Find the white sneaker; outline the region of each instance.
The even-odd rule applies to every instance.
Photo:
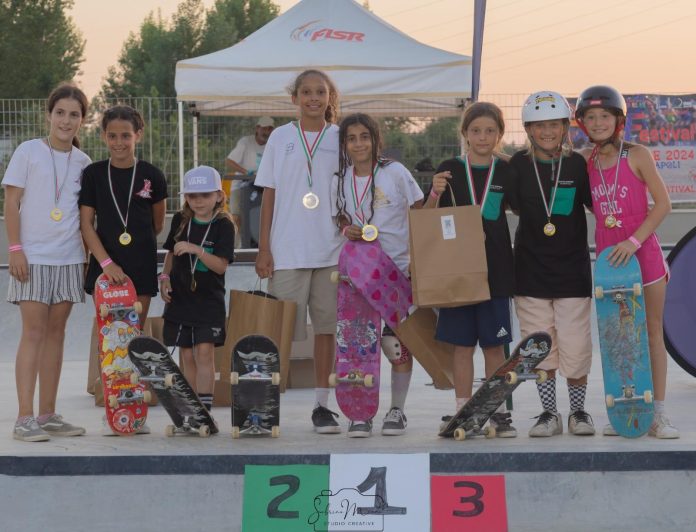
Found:
[[[648,433],[651,436],[661,439],[676,439],[680,437],[678,429],[673,426],[665,414],[655,414],[652,425]]]
[[[603,433],[604,436],[618,436],[618,434],[614,427],[609,423],[604,426],[602,434]]]
[[[583,410],[576,410],[569,415],[568,422],[568,430],[570,434],[579,435],[595,435],[595,429],[591,416]]]
[[[545,411],[537,417],[537,423],[530,429],[529,434],[530,437],[549,437],[562,434],[563,430],[562,418],[560,413],[554,413],[549,411]]]

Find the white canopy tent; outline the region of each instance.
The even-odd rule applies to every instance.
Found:
[[[289,10],[232,47],[199,57],[180,61],[176,65],[175,86],[179,103],[179,135],[180,171],[183,176],[183,102],[189,102],[190,111],[202,114],[241,116],[295,116],[296,110],[286,89],[301,71],[311,67],[326,71],[336,83],[340,93],[342,114],[359,111],[378,116],[438,117],[459,115],[471,91],[472,70],[470,57],[440,50],[420,43],[385,22],[352,0],[303,0]],[[196,122],[194,118],[194,163],[197,163]]]

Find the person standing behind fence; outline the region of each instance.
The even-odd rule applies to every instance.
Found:
[[[143,309],[140,318],[142,327],[147,318],[151,297],[157,294],[157,248],[156,237],[163,229],[166,205],[167,184],[163,173],[153,165],[135,157],[135,147],[142,137],[144,122],[139,112],[129,106],[119,105],[105,111],[101,120],[102,138],[109,150],[109,159],[93,163],[85,169],[79,200],[82,235],[91,254],[85,281],[85,291],[92,295],[97,277],[104,272],[111,282],[118,284],[124,281],[126,275],[132,279]]]
[[[362,228],[368,224],[378,228],[379,242],[383,250],[408,277],[409,265],[408,212],[415,205],[419,206],[424,195],[410,172],[400,163],[381,157],[382,142],[378,124],[369,115],[359,113],[346,116],[341,122],[339,132],[340,151],[339,170],[332,180],[332,212],[343,235],[350,240],[360,241],[363,237]],[[401,343],[392,329],[385,323],[382,335],[382,350],[391,364],[391,407],[384,419],[381,431],[383,435],[400,435],[405,432],[407,421],[404,408],[412,374],[413,358],[405,344]],[[371,435],[372,424],[371,420],[351,420],[348,432],[348,437],[366,437]]]
[[[280,299],[291,300],[297,302],[297,316],[294,333],[295,341],[306,339],[306,319],[308,307],[314,329],[315,407],[311,416],[315,431],[322,434],[339,433],[340,427],[335,419],[339,415],[327,408],[329,392],[328,379],[334,364],[336,320],[337,286],[330,279],[331,272],[336,271],[342,238],[331,217],[330,184],[339,162],[338,128],[335,124],[338,108],[338,92],[333,82],[324,72],[307,69],[299,75],[289,89],[293,103],[299,107],[299,120],[277,128],[271,135],[254,184],[265,187],[261,210],[259,250],[256,262],[256,272],[262,278],[270,278],[269,291]]]
[[[17,440],[34,442],[50,440],[50,436],[77,436],[85,433],[85,429],[71,424],[55,413],[58,387],[61,373],[66,325],[73,303],[84,302],[82,279],[85,257],[79,229],[79,213],[77,201],[82,170],[92,161],[80,150],[77,135],[88,109],[87,97],[74,85],[64,84],[57,87],[49,96],[47,104],[48,137],[26,141],[19,145],[12,156],[2,181],[5,192],[4,214],[9,245],[9,274],[8,301],[19,306],[22,320],[22,332],[16,356],[15,372],[19,409],[12,436]],[[34,418],[34,399],[37,375],[39,379],[39,416]]]
[[[654,232],[671,210],[670,199],[662,178],[657,171],[650,151],[642,145],[624,142],[623,137],[627,108],[625,100],[616,89],[606,86],[593,86],[582,92],[577,102],[575,115],[579,125],[596,146],[581,151],[587,161],[596,222],[595,237],[597,255],[607,247],[614,246],[608,257],[611,264],[624,266],[634,254],[640,264],[644,288],[649,348],[655,392],[655,417],[648,434],[663,439],[679,438],[679,431],[671,423],[665,412],[664,404],[667,382],[667,357],[663,334],[663,317],[668,271],[657,236]],[[603,430],[604,435],[618,435],[609,423]],[[648,210],[647,192],[655,204]]]
[[[225,163],[228,170],[236,174],[251,176],[257,172],[262,157],[269,137],[275,126],[273,118],[264,115],[257,120],[254,134],[242,137],[227,157]],[[242,179],[234,179],[231,186],[229,202],[229,211],[237,228],[241,230],[241,197],[243,189],[249,186],[250,182]],[[238,244],[241,235],[237,234],[236,240]],[[262,194],[263,188],[255,187]]]
[[[537,385],[543,411],[529,432],[530,437],[548,437],[563,433],[562,419],[556,404],[556,369],[567,379],[570,407],[567,430],[574,435],[593,435],[595,431],[592,419],[584,409],[587,381],[592,361],[591,330],[590,326],[592,282],[585,207],[591,208],[592,202],[585,162],[581,155],[572,151],[569,139],[571,111],[567,100],[557,92],[543,91],[529,95],[522,108],[522,120],[527,134],[529,147],[514,154],[510,162],[516,174],[510,196],[511,208],[519,214],[519,223],[515,236],[514,252],[515,270],[515,306],[522,336],[541,330],[550,334],[553,342],[551,353],[538,367],[548,371],[548,380]]]
[[[226,320],[225,297],[225,273],[234,256],[234,227],[228,214],[224,212],[225,198],[219,173],[213,167],[199,166],[188,171],[184,177],[184,204],[182,210],[173,216],[170,232],[163,247],[168,250],[159,280],[161,297],[165,301],[163,337],[166,345],[179,347],[182,367],[185,376],[208,410],[212,409],[215,375],[214,347],[224,345]]]
[[[514,274],[511,240],[505,212],[506,198],[510,188],[511,170],[507,163],[494,155],[506,130],[502,111],[492,103],[478,102],[468,106],[463,115],[460,132],[466,143],[466,155],[443,161],[433,178],[432,188],[425,204],[426,208],[453,206],[448,190],[450,186],[457,205],[480,205],[483,224],[491,300],[472,305],[440,309],[437,324],[436,339],[455,345],[453,367],[456,405],[457,411],[471,398],[474,378],[473,355],[477,344],[481,346],[484,356],[486,377],[490,377],[504,361],[504,346],[512,341],[510,299],[513,295]],[[514,437],[518,434],[511,423],[511,416],[504,403],[491,418],[491,423],[496,429],[496,436],[505,438]],[[446,415],[442,422],[448,422],[451,417]]]

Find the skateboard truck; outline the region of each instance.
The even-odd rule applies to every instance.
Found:
[[[272,426],[271,430],[264,428],[261,422],[261,414],[255,411],[251,411],[243,425],[242,429],[236,425],[232,427],[232,438],[236,439],[240,437],[240,435],[251,435],[255,436],[260,435],[271,435],[271,437],[276,438],[279,436],[279,426],[276,425]]]
[[[607,408],[613,408],[616,403],[620,403],[643,402],[648,404],[653,402],[652,390],[645,390],[642,395],[638,395],[637,396],[634,384],[629,385],[623,385],[622,387],[623,397],[615,397],[610,394],[606,395],[605,400]]]
[[[358,371],[352,371],[341,377],[339,377],[333,372],[329,377],[329,385],[334,388],[339,383],[362,385],[369,388],[374,387],[374,376],[370,374],[361,375]]]
[[[642,285],[639,283],[634,283],[632,287],[620,286],[613,287],[605,290],[602,286],[595,286],[595,296],[598,300],[604,298],[604,294],[609,294],[613,293],[617,294],[616,299],[620,300],[624,293],[630,292],[636,296],[640,296],[642,292]]]
[[[545,382],[548,378],[548,373],[544,370],[537,370],[530,372],[518,373],[514,371],[511,371],[505,374],[505,379],[508,384],[513,385],[519,382],[530,380],[535,380],[539,384]]]
[[[164,383],[164,388],[170,388],[175,384],[176,380],[176,374],[166,374],[163,376],[159,376],[153,373],[146,375],[140,375],[133,373],[130,379],[132,384],[138,384],[140,381],[152,383]]]

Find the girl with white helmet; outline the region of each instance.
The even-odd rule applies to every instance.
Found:
[[[668,271],[655,230],[671,210],[669,195],[648,149],[644,146],[623,141],[627,107],[625,100],[616,89],[606,86],[594,86],[584,90],[578,99],[575,115],[579,125],[595,146],[581,151],[587,160],[591,191],[595,207],[594,212],[596,220],[595,238],[598,254],[605,248],[613,246],[609,256],[611,262],[618,265],[627,263],[632,255],[636,256],[640,264],[644,288],[649,346],[655,394],[655,418],[648,434],[660,438],[679,438],[679,432],[670,422],[665,413],[664,403],[666,387],[667,360],[662,324]],[[604,428],[604,435],[617,435],[611,424]],[[648,211],[648,191],[655,205]]]
[[[591,198],[585,162],[582,156],[573,152],[568,135],[571,115],[570,106],[563,96],[549,90],[529,95],[522,109],[522,118],[528,139],[528,147],[513,156],[510,163],[517,175],[510,197],[511,208],[520,215],[514,246],[515,270],[515,306],[522,336],[541,330],[550,334],[553,341],[551,353],[539,367],[548,371],[548,380],[537,385],[543,409],[529,433],[533,437],[547,437],[563,433],[562,417],[556,406],[556,369],[567,379],[570,403],[568,431],[576,435],[593,435],[595,431],[591,416],[583,409],[592,356],[590,324],[592,284],[585,207],[591,207]]]

